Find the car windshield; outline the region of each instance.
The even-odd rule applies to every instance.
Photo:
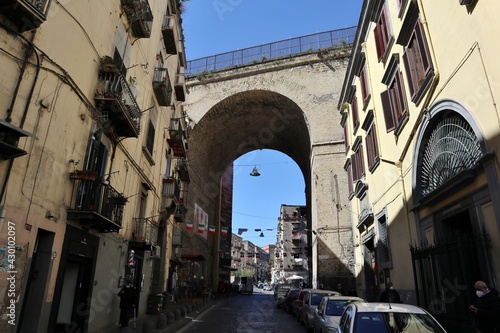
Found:
[[[351,300],[330,300],[327,305],[326,311],[326,315],[331,316],[341,316],[344,310],[348,304],[352,302]]]
[[[311,305],[316,305],[316,306],[320,303],[321,299],[327,294],[321,293],[313,293],[311,296]]]
[[[359,313],[356,319],[355,329],[354,332],[387,333],[407,333],[411,332],[426,333],[445,333],[435,321],[428,314],[402,313]]]

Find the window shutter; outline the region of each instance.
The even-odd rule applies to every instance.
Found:
[[[391,104],[390,102],[389,91],[387,90],[383,92],[382,91],[381,96],[382,105],[386,126],[387,133],[395,129],[395,122],[392,110],[391,109]]]
[[[431,62],[429,54],[428,46],[426,40],[425,35],[422,29],[422,26],[420,21],[418,21],[415,27],[416,41],[418,43],[420,54],[422,60],[422,64],[424,69],[425,74],[427,74],[431,68]]]
[[[380,25],[377,23],[376,27],[375,25],[374,33],[376,45],[377,54],[379,62],[382,58],[384,53],[384,46],[381,29],[382,29]]]
[[[408,48],[406,48],[404,53],[403,56],[403,60],[405,67],[407,79],[409,87],[410,95],[413,97],[415,94],[415,89],[413,79],[414,81],[414,75],[415,75],[412,70],[412,66],[409,62],[410,60],[408,54],[412,51]]]

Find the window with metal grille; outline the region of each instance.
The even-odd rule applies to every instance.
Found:
[[[378,230],[378,235],[377,252],[379,264],[380,269],[388,269],[392,268],[392,258],[390,246],[388,228],[386,215],[385,214],[377,218]]]
[[[422,156],[420,185],[422,196],[427,195],[464,170],[472,169],[483,155],[481,150],[480,143],[473,130],[466,120],[457,114],[449,117],[444,118],[438,122],[429,137]]]

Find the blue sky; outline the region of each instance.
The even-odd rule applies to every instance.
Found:
[[[363,0],[190,0],[185,5],[186,9],[183,15],[183,27],[187,60],[195,59],[244,48],[325,31],[333,30],[357,25]],[[241,234],[243,238],[259,246],[275,243],[277,221],[281,204],[296,205],[305,205],[304,179],[296,163],[287,156],[279,152],[270,150],[258,150],[242,156],[234,162],[233,232],[237,232],[238,228],[246,228],[250,231]],[[258,177],[248,176],[255,165],[262,175]],[[259,237],[260,233],[254,229],[263,229],[264,237]],[[264,229],[274,229],[269,232]]]

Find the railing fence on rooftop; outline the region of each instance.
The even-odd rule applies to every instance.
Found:
[[[312,34],[300,37],[293,38],[238,50],[201,58],[188,61],[185,72],[186,76],[194,76],[200,73],[237,67],[259,62],[272,60],[289,56],[303,54],[331,48],[335,46],[341,47],[345,46],[349,46],[354,42],[357,26]]]

